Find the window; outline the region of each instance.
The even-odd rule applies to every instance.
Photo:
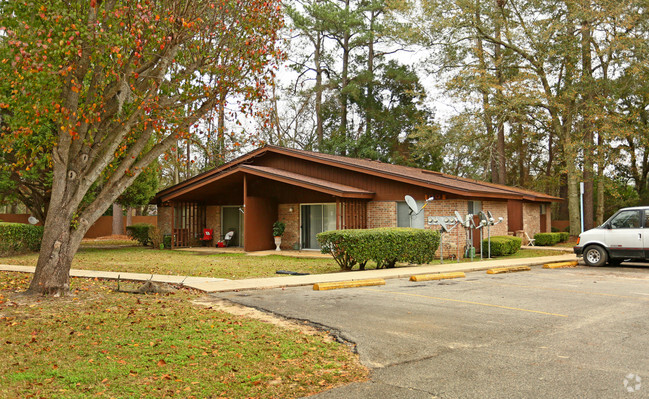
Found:
[[[640,216],[639,211],[630,211],[622,211],[611,220],[610,225],[612,229],[638,228],[641,226],[640,220]]]
[[[397,227],[408,227],[419,228],[423,229],[425,222],[424,215],[424,211],[420,211],[417,215],[411,214],[411,211],[408,205],[404,202],[397,202]],[[421,201],[417,201],[417,205],[420,210],[424,206],[425,202]]]
[[[540,204],[540,213],[541,215],[545,215],[546,213],[546,204]]]
[[[480,201],[468,201],[468,214],[476,215],[483,210],[482,209],[482,202]]]

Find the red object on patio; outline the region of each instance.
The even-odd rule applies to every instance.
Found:
[[[204,229],[203,232],[203,237],[200,239],[203,241],[211,241],[213,238],[213,229]]]

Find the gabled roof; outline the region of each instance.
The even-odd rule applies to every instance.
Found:
[[[161,191],[156,195],[155,200],[165,201],[178,195],[209,183],[236,172],[245,172],[293,184],[297,184],[322,192],[328,192],[335,195],[359,198],[371,198],[371,193],[363,189],[346,186],[324,180],[273,168],[250,164],[254,159],[267,153],[275,153],[363,173],[463,196],[479,198],[515,199],[540,202],[561,201],[561,198],[529,190],[464,178],[427,170],[375,161],[274,146],[266,146],[250,152],[228,163]]]

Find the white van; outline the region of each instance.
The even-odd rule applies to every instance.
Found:
[[[583,256],[585,263],[590,266],[602,266],[607,263],[615,267],[625,260],[645,261],[649,259],[649,206],[642,207],[634,207],[621,209],[600,226],[580,234],[577,244],[573,249],[577,256]]]

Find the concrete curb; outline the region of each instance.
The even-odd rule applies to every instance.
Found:
[[[436,274],[418,275],[414,275],[410,277],[410,281],[414,281],[417,282],[421,281],[440,280],[445,279],[462,278],[466,277],[465,272],[456,272],[454,273],[440,273]]]
[[[515,272],[525,271],[529,271],[532,269],[528,266],[516,266],[512,267],[505,267],[488,269],[486,274],[497,274]]]
[[[578,261],[571,261],[567,262],[561,262],[544,264],[543,267],[545,269],[552,269],[563,268],[574,267],[578,265]]]
[[[319,291],[328,290],[347,288],[355,288],[359,287],[372,286],[385,285],[385,279],[365,279],[367,280],[346,281],[326,283],[317,283],[313,285],[313,290]]]
[[[576,260],[576,255],[571,254],[501,260],[497,259],[461,263],[453,262],[431,265],[405,266],[387,269],[344,272],[317,275],[295,276],[288,276],[231,280],[205,277],[163,276],[154,276],[152,281],[177,284],[183,282],[184,286],[207,292],[224,292],[306,286],[310,286],[317,283],[352,281],[364,279],[394,279],[409,278],[414,275],[482,271],[497,267],[528,266],[540,266],[547,263]],[[145,281],[151,278],[151,274],[124,273],[96,271],[85,271],[72,269],[70,275],[74,277],[82,277],[116,279],[118,274],[122,279]],[[13,271],[33,273],[35,268],[28,266],[0,265],[0,271]]]

